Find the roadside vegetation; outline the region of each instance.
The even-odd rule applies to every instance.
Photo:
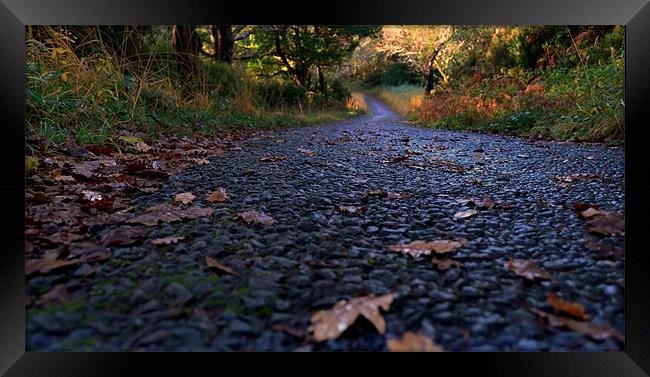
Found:
[[[360,87],[378,96],[397,112],[414,122],[428,127],[458,130],[471,130],[511,135],[579,141],[616,141],[624,139],[624,28],[620,26],[610,27],[593,26],[585,27],[546,26],[542,27],[463,27],[385,26],[380,36],[359,47],[345,71],[348,78]]]
[[[301,30],[295,35],[285,30],[259,27],[173,25],[128,27],[78,26],[57,27],[53,26],[26,27],[26,127],[27,147],[60,145],[71,139],[80,144],[94,144],[116,141],[119,134],[148,136],[153,139],[165,134],[181,135],[202,134],[208,135],[220,130],[232,132],[252,129],[286,127],[338,120],[363,112],[340,81],[331,78],[330,67],[351,53],[359,37],[372,34],[373,28],[359,27],[353,30],[338,28],[317,31],[328,36],[327,40],[314,38],[315,30]],[[302,55],[291,54],[304,39],[313,44],[326,43],[337,51],[321,51],[317,57],[313,49]],[[291,58],[285,65],[279,55]],[[280,47],[275,49],[275,39],[280,40]]]

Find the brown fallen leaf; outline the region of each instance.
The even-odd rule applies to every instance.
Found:
[[[186,237],[182,236],[170,236],[168,237],[159,238],[151,240],[150,239],[150,243],[157,246],[164,245],[169,245],[178,243],[178,241],[182,240]]]
[[[304,154],[305,154],[310,157],[314,157],[316,153],[308,149],[303,148],[299,148],[298,151]]]
[[[95,245],[90,245],[77,248],[70,251],[69,258],[74,258],[80,261],[85,262],[97,262],[106,260],[110,259],[111,255],[110,250],[104,247]]]
[[[54,177],[54,180],[62,182],[75,182],[75,180],[72,176],[62,175],[58,175]]]
[[[480,199],[468,198],[462,198],[457,200],[457,203],[477,208],[493,208],[497,203],[489,197],[485,197]]]
[[[579,215],[583,218],[588,218],[599,215],[603,215],[607,214],[607,212],[601,211],[594,208],[589,208],[581,212],[579,212]]]
[[[134,148],[139,152],[147,152],[151,150],[152,148],[152,147],[145,143],[141,141],[139,141],[135,144]]]
[[[589,225],[586,232],[600,236],[624,235],[625,231],[625,226],[624,219],[611,213],[608,213],[603,215],[595,216],[586,223]]]
[[[599,209],[599,206],[594,204],[588,204],[576,202],[574,202],[572,206],[573,209],[578,212],[582,212],[591,208],[596,209],[596,210]]]
[[[336,207],[337,211],[345,214],[354,215],[360,215],[367,211],[367,206],[360,206],[362,207],[354,206],[340,206]]]
[[[281,155],[277,155],[273,156],[269,156],[261,158],[260,159],[259,161],[262,162],[276,162],[284,160],[288,159],[286,158],[288,157]]]
[[[625,259],[624,253],[620,250],[612,245],[608,244],[603,244],[602,242],[598,242],[591,240],[587,242],[587,247],[590,251],[594,251],[601,257],[616,261]]]
[[[432,262],[433,267],[434,265],[438,270],[442,271],[447,270],[453,267],[457,268],[462,266],[463,265],[459,262],[448,258],[437,259],[439,258],[433,258],[431,262]]]
[[[348,328],[355,322],[360,314],[364,317],[371,323],[372,323],[380,334],[384,334],[386,329],[386,324],[379,310],[380,308],[387,311],[394,299],[393,293],[378,297],[372,295],[361,297],[357,297],[350,300],[340,300],[331,310],[320,310],[313,314],[310,319],[311,323],[308,330],[313,333],[316,342],[337,338]]]
[[[76,260],[64,260],[45,258],[38,259],[28,259],[26,262],[26,275],[31,275],[37,273],[46,274],[50,272],[72,266],[77,264],[79,262]]]
[[[227,193],[225,188],[220,187],[209,195],[206,199],[210,202],[226,202],[230,200],[230,198]]]
[[[264,213],[256,211],[247,211],[245,212],[237,213],[237,219],[241,220],[245,222],[250,225],[251,224],[261,224],[267,226],[273,225],[276,221],[270,216]]]
[[[69,293],[66,288],[64,284],[57,284],[56,286],[46,293],[40,296],[39,303],[44,304],[49,304],[54,302],[59,301],[65,300],[69,298]]]
[[[44,235],[40,236],[41,239],[46,241],[52,244],[60,244],[67,245],[73,242],[83,239],[83,235],[67,232],[59,232],[49,235]]]
[[[459,219],[463,219],[468,218],[474,216],[478,214],[478,211],[477,211],[473,209],[469,209],[471,210],[460,211],[456,212],[453,217]]]
[[[248,168],[243,170],[242,170],[241,174],[245,176],[249,176],[255,174],[255,170],[253,169]]]
[[[537,265],[530,261],[524,260],[510,260],[505,263],[505,267],[517,275],[525,278],[532,281],[536,279],[540,279],[551,280],[552,278],[547,272]]]
[[[429,165],[434,166],[438,166],[442,167],[445,171],[459,173],[463,173],[465,172],[465,168],[463,166],[456,164],[452,162],[434,159],[436,160],[429,161]]]
[[[402,339],[391,339],[387,341],[387,347],[390,352],[443,352],[443,348],[433,343],[433,341],[427,336],[421,333],[407,332],[403,334]]]
[[[196,196],[189,192],[186,192],[175,195],[173,202],[178,202],[184,204],[188,204],[192,202],[195,198],[195,197]]]
[[[456,249],[462,247],[465,243],[462,241],[438,240],[427,242],[421,240],[417,240],[407,244],[393,245],[389,245],[389,250],[410,255],[416,258],[422,255],[428,255],[433,252],[437,254],[442,254],[451,252]]]
[[[586,314],[584,306],[578,303],[571,303],[564,300],[556,296],[555,293],[552,292],[548,294],[547,300],[550,305],[556,310],[564,313],[575,318],[582,320],[589,320],[590,316]]]
[[[73,172],[84,177],[89,178],[93,176],[95,174],[94,171],[95,170],[99,168],[101,164],[97,161],[86,161],[73,166]]]
[[[409,198],[415,197],[411,194],[403,194],[391,192],[388,192],[387,194],[387,198],[393,200]]]
[[[118,246],[129,245],[135,243],[145,235],[144,231],[128,226],[124,226],[113,230],[106,234],[102,239],[102,244],[108,246]]]
[[[598,175],[589,173],[577,173],[579,174],[575,174],[564,176],[552,176],[551,178],[558,181],[567,183],[571,183],[575,181],[590,181],[595,180],[602,179],[602,177]]]
[[[586,321],[580,321],[551,314],[531,307],[529,310],[540,317],[547,320],[551,326],[559,328],[567,328],[587,336],[598,341],[602,341],[609,338],[613,338],[621,342],[624,342],[624,336],[616,330],[606,325],[599,325]]]
[[[206,264],[208,268],[215,269],[234,275],[238,276],[239,274],[228,267],[218,262],[214,259],[206,255],[205,260]]]

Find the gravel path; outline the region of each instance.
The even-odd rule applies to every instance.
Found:
[[[553,291],[566,300],[583,304],[595,323],[604,323],[624,332],[624,260],[609,260],[587,248],[586,224],[572,209],[573,202],[594,203],[607,210],[624,213],[624,150],[620,147],[526,140],[517,138],[424,129],[408,125],[374,98],[366,98],[373,114],[333,124],[268,133],[246,141],[238,150],[172,177],[168,185],[154,194],[136,200],[141,207],[170,202],[175,194],[188,191],[198,196],[194,203],[215,208],[213,217],[150,228],[149,240],[178,234],[186,237],[176,245],[157,247],[145,242],[128,247],[113,247],[111,259],[102,263],[93,275],[77,282],[69,301],[28,312],[27,350],[386,350],[386,340],[409,331],[420,331],[449,351],[623,350],[624,345],[613,338],[598,342],[571,330],[551,328],[528,309],[533,308],[553,312],[545,297]],[[396,299],[385,314],[387,332],[383,336],[362,320],[337,339],[314,344],[306,338],[310,315],[320,309],[328,309],[342,298],[396,292]],[[440,271],[431,265],[429,257],[416,259],[386,249],[389,245],[421,240],[466,238],[469,242],[452,255],[463,267]],[[509,259],[530,259],[547,270],[554,280],[531,283],[503,268]],[[466,197],[488,197],[511,205],[478,210],[477,216],[455,220],[453,214],[466,208],[456,200]],[[43,291],[73,276],[84,276],[87,265],[63,274],[34,277],[27,282],[29,292]],[[278,221],[270,227],[243,224],[234,218],[236,212],[260,210]],[[362,202],[365,193],[378,190],[409,194],[414,197],[395,200],[375,198]],[[204,197],[218,187],[225,187],[232,198],[228,203],[208,203]],[[600,179],[562,183],[550,177],[579,173],[597,174]],[[205,268],[206,255],[240,274],[234,276]],[[368,206],[362,216],[349,216],[334,210],[339,205]],[[260,157],[283,155],[288,159],[264,164]],[[406,165],[434,161],[453,162],[425,167]],[[623,249],[622,239],[610,238],[602,241]],[[392,163],[393,158],[407,154],[410,160]],[[301,147],[315,152],[313,157],[298,151]]]

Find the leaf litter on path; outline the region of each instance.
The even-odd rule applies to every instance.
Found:
[[[386,330],[386,323],[379,310],[380,308],[387,312],[394,299],[395,295],[391,293],[378,297],[372,295],[353,298],[349,300],[342,300],[335,304],[333,308],[329,310],[320,310],[313,314],[310,319],[311,323],[309,330],[313,335],[316,342],[338,338],[344,331],[354,324],[358,317],[362,316],[368,320],[377,330],[380,334],[384,334]]]
[[[427,336],[421,333],[409,332],[405,332],[401,339],[389,339],[387,342],[387,347],[390,352],[443,352],[443,348],[437,345]]]

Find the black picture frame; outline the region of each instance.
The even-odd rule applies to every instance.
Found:
[[[650,276],[647,272],[648,251],[645,245],[644,227],[649,213],[646,142],[650,127],[647,105],[650,101],[650,0],[607,1],[603,0],[519,0],[478,1],[474,0],[412,1],[408,0],[385,2],[371,1],[310,3],[306,2],[269,2],[261,4],[194,0],[179,1],[73,0],[58,1],[34,0],[0,0],[0,42],[1,50],[0,107],[4,116],[0,150],[4,154],[0,193],[1,226],[3,247],[0,253],[0,372],[7,376],[106,376],[135,374],[135,365],[185,376],[198,374],[197,368],[206,368],[214,373],[227,374],[224,365],[237,368],[237,374],[265,374],[276,368],[285,374],[292,369],[300,370],[295,362],[298,357],[281,354],[265,355],[265,362],[252,362],[248,355],[233,357],[213,354],[123,353],[61,353],[25,352],[25,325],[24,222],[24,168],[22,163],[24,143],[25,25],[36,24],[268,24],[272,23],[369,24],[539,24],[626,25],[625,176],[626,197],[625,330],[625,351],[602,353],[449,353],[421,356],[391,356],[371,361],[366,355],[336,355],[341,361],[320,360],[331,356],[316,355],[300,356],[307,364],[301,375],[329,375],[341,373],[342,363],[352,362],[367,375],[378,371],[400,373],[417,365],[429,369],[431,373],[452,367],[456,374],[478,367],[481,374],[511,376],[650,376]],[[181,362],[189,355],[193,360]]]

